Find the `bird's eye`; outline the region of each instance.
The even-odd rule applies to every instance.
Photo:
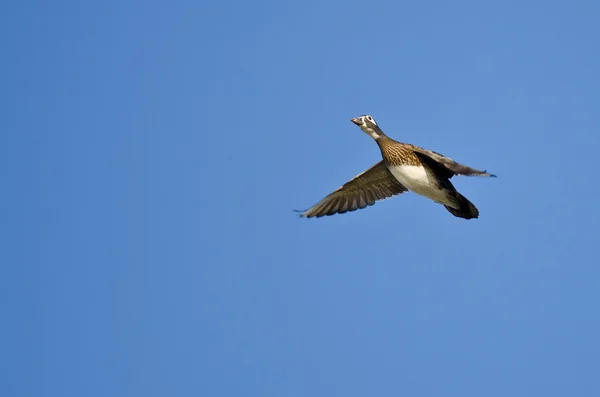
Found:
[[[366,118],[370,121],[372,121],[372,117],[371,118],[370,116]]]

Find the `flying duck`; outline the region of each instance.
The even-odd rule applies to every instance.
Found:
[[[389,198],[410,191],[430,199],[442,205],[454,216],[466,219],[478,218],[480,212],[471,202],[457,191],[449,179],[456,175],[497,177],[495,175],[460,164],[440,154],[417,146],[396,141],[388,137],[381,129],[371,115],[363,115],[350,120],[377,142],[383,159],[372,167],[358,175],[308,209],[301,213],[301,217],[311,218],[341,214],[371,206],[377,201]]]

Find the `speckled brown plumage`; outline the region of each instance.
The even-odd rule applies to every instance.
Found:
[[[386,136],[382,136],[376,141],[380,149],[383,158],[388,164],[395,165],[413,165],[418,166],[422,163],[415,153],[412,145],[405,144],[394,140]]]

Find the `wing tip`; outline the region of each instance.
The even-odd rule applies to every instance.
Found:
[[[299,213],[298,217],[299,216],[301,218],[307,218],[306,211],[302,210],[298,210],[294,209],[292,211],[296,213]]]

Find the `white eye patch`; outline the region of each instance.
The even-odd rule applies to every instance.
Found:
[[[366,118],[365,119],[373,123],[373,124],[377,125],[377,124],[373,118],[371,117],[373,116],[368,115],[364,117]]]

